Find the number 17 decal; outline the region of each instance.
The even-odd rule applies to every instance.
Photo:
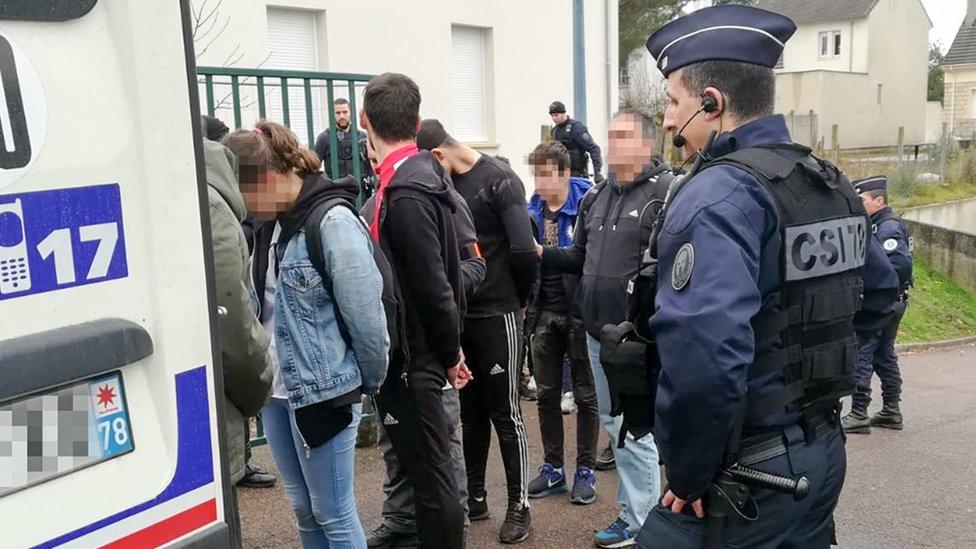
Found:
[[[119,185],[110,184],[0,196],[0,300],[127,277],[128,273]]]

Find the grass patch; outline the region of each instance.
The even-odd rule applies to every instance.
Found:
[[[893,206],[897,209],[902,209],[929,204],[939,203],[976,197],[976,183],[965,181],[958,181],[943,185],[934,185],[918,186],[909,196],[895,195],[891,197]]]
[[[915,285],[911,292],[908,309],[899,327],[898,343],[908,343],[941,340],[976,335],[976,297],[968,293],[942,274],[935,271],[925,263],[917,259],[914,263]]]

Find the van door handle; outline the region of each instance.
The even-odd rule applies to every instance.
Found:
[[[151,355],[154,350],[153,342],[148,332],[141,326],[129,320],[109,318],[23,336],[0,342],[0,402],[98,375],[136,362]]]

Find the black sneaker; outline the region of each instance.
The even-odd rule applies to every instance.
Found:
[[[381,524],[368,534],[366,541],[368,548],[373,549],[398,548],[405,547],[415,547],[419,545],[419,541],[416,533],[404,533],[396,531],[390,528],[385,524]]]
[[[578,467],[576,471],[570,499],[571,503],[579,505],[587,505],[592,503],[596,497],[595,486],[596,478],[594,473],[589,467]]]
[[[615,459],[612,446],[612,441],[609,441],[606,447],[604,448],[596,459],[595,464],[595,469],[601,471],[611,470],[615,469]]]
[[[510,503],[505,520],[502,525],[499,532],[499,541],[504,544],[515,544],[520,543],[529,537],[531,530],[531,518],[529,508],[525,505],[521,503]]]
[[[258,466],[251,465],[250,463],[246,463],[244,476],[237,482],[238,486],[252,488],[269,488],[276,484],[277,478]]]
[[[487,520],[491,515],[489,511],[487,501],[485,496],[479,497],[469,497],[468,501],[469,513],[469,519],[471,522]]]

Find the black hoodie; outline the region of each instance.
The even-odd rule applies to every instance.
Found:
[[[320,172],[305,177],[295,204],[287,211],[278,215],[277,222],[281,224],[281,230],[276,251],[279,262],[292,238],[302,229],[309,214],[314,207],[332,198],[339,197],[344,198],[354,203],[360,188],[352,176],[333,181]],[[255,289],[260,303],[264,303],[264,293],[270,244],[275,224],[273,221],[261,225],[255,233],[254,254],[252,264],[252,272]]]
[[[542,266],[564,272],[582,274],[578,291],[578,297],[585,328],[590,335],[599,339],[604,324],[618,324],[626,320],[627,306],[627,284],[640,267],[643,252],[647,247],[651,229],[673,178],[668,165],[656,162],[637,177],[632,184],[622,187],[617,183],[614,175],[604,184],[595,187],[584,197],[574,233],[574,245],[562,248],[545,247],[542,260]]]
[[[459,258],[459,250],[453,216],[458,204],[448,178],[435,158],[425,150],[401,163],[385,190],[384,203],[380,210],[380,245],[392,264],[405,306],[407,321],[407,337],[412,366],[431,354],[446,370],[457,364],[460,354],[460,311],[464,309],[464,290]]]

